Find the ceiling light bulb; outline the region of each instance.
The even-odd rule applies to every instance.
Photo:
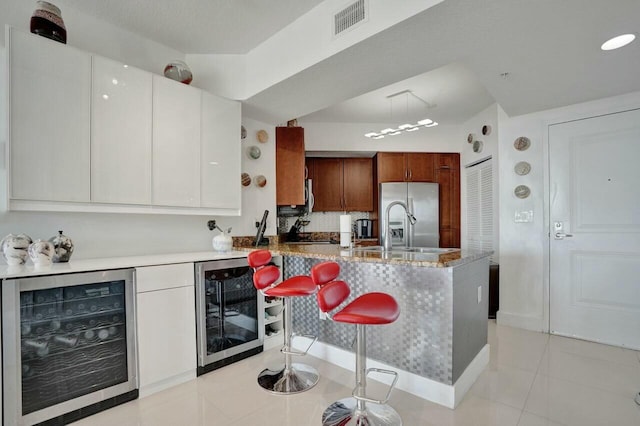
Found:
[[[428,125],[432,123],[433,123],[433,121],[429,119],[424,119],[417,122],[419,123],[417,124],[422,125]]]
[[[630,43],[637,37],[633,34],[624,34],[619,36],[612,38],[608,40],[601,45],[601,49],[606,51],[620,48]]]
[[[387,128],[380,131],[381,134],[386,134],[394,132],[395,130],[391,128]]]
[[[368,138],[371,138],[377,136],[378,134],[374,132],[369,132],[371,133],[366,133],[364,136]]]
[[[414,127],[414,125],[410,124],[406,123],[408,124],[403,124],[398,127],[401,130],[406,130]]]

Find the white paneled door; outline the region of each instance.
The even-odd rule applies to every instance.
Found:
[[[640,349],[640,109],[549,126],[550,190],[550,328],[552,333],[621,346]]]

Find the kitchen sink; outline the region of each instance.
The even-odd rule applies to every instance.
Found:
[[[393,247],[388,251],[392,253],[412,253],[435,254],[441,254],[459,251],[461,250],[457,248],[444,248],[422,247],[399,247],[395,246],[397,247]],[[357,247],[353,249],[354,251],[377,252],[386,252],[383,246],[369,246],[367,247]]]

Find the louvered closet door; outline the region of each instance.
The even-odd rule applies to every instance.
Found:
[[[493,231],[493,223],[494,219],[493,208],[493,176],[492,159],[473,166],[466,169],[467,191],[467,248],[474,250],[494,250]]]

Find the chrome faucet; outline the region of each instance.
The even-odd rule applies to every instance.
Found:
[[[411,225],[415,224],[417,220],[413,214],[409,210],[407,204],[401,201],[394,201],[389,203],[385,211],[385,229],[384,250],[386,251],[391,250],[392,246],[390,227],[390,222],[389,218],[391,206],[399,205],[403,207]]]

